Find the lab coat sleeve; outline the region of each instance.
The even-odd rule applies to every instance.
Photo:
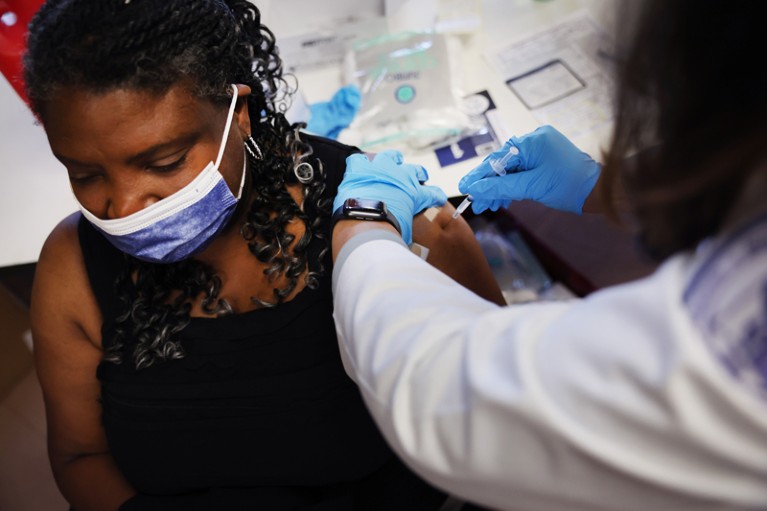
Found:
[[[714,360],[685,316],[680,299],[685,259],[671,259],[651,277],[569,302],[499,307],[472,294],[389,238],[376,240],[368,238],[349,242],[340,253],[334,271],[335,318],[342,360],[349,375],[357,382],[367,405],[389,443],[414,470],[433,483],[457,495],[493,508],[550,510],[749,509],[767,501],[767,414],[763,403],[743,393]]]

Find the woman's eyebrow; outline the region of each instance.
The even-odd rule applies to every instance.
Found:
[[[98,165],[82,162],[78,160],[65,156],[53,151],[53,156],[66,166],[92,167],[98,167]]]

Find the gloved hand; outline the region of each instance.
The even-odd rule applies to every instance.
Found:
[[[329,101],[310,104],[310,116],[307,122],[307,130],[311,132],[328,138],[337,139],[341,131],[350,125],[360,108],[361,96],[359,88],[355,85],[348,85],[338,90]]]
[[[580,214],[585,201],[597,182],[602,167],[588,155],[581,151],[562,134],[551,126],[543,126],[528,134],[509,139],[502,148],[489,155],[479,166],[463,177],[459,183],[459,191],[472,197],[472,209],[477,214],[487,209],[496,210],[500,207],[507,207],[512,201],[530,199],[556,209]],[[508,173],[504,176],[497,176],[488,162],[493,158],[498,158],[508,153],[514,147],[518,149],[518,154],[512,156],[505,166]]]
[[[334,211],[341,206],[346,199],[357,198],[380,200],[384,202],[389,212],[394,215],[400,225],[402,237],[406,244],[412,244],[412,227],[413,217],[422,210],[434,206],[444,205],[447,200],[446,194],[438,187],[421,185],[428,179],[428,174],[422,166],[403,163],[403,155],[397,151],[389,150],[378,153],[371,162],[365,154],[354,154],[346,159],[347,167],[333,204]]]

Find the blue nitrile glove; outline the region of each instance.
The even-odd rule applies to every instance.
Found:
[[[309,106],[310,114],[306,129],[313,133],[330,138],[336,139],[342,130],[350,125],[359,110],[361,101],[361,94],[359,88],[355,85],[348,85],[338,90],[333,96],[330,101],[314,103]]]
[[[562,134],[551,126],[543,126],[528,134],[509,139],[502,148],[489,155],[480,165],[461,179],[459,186],[460,192],[473,196],[472,209],[477,214],[487,209],[496,210],[500,207],[506,207],[514,200],[533,200],[553,208],[580,214],[585,201],[597,182],[602,167],[588,155],[581,151]],[[512,156],[505,166],[508,173],[504,176],[498,176],[487,162],[493,158],[498,158],[508,153],[515,146],[519,153]]]
[[[446,194],[438,187],[421,185],[428,179],[428,173],[422,166],[403,163],[403,156],[399,151],[387,150],[377,154],[371,162],[365,154],[353,154],[346,159],[346,170],[333,204],[334,211],[341,207],[345,200],[351,198],[358,198],[380,200],[384,202],[389,212],[394,215],[400,225],[402,238],[409,246],[412,242],[412,228],[413,216],[429,207],[445,205],[447,198]]]

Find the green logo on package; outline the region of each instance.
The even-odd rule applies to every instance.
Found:
[[[396,89],[395,93],[395,97],[397,101],[401,103],[406,104],[410,102],[414,99],[416,94],[414,88],[410,85],[402,85]]]

